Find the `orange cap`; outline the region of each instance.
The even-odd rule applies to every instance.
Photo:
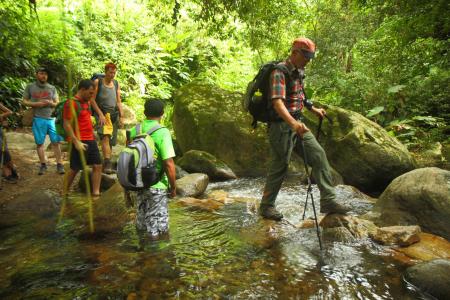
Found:
[[[307,51],[313,54],[315,53],[315,47],[316,49],[315,43],[311,40],[307,38],[303,37],[301,37],[295,39],[292,44],[292,49],[302,49]]]

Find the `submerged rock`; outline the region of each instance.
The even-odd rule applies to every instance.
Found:
[[[424,233],[418,233],[420,241],[411,245],[407,247],[403,247],[395,248],[395,251],[399,252],[405,255],[412,260],[416,260],[427,261],[439,258],[450,258],[450,242],[443,238],[432,234]]]
[[[324,228],[331,228],[344,227],[356,238],[362,239],[369,238],[371,234],[375,234],[377,227],[373,222],[366,220],[353,216],[333,214],[334,215],[328,215],[321,219],[319,224]]]
[[[183,155],[177,162],[180,167],[189,172],[196,173],[204,173],[208,175],[210,179],[218,180],[222,180],[233,179],[237,178],[233,171],[222,161],[218,159],[214,156],[204,151],[194,150],[190,150]]]
[[[184,197],[186,198],[181,198],[177,200],[177,203],[182,204],[180,205],[196,208],[203,210],[210,211],[214,211],[220,209],[224,204],[220,202],[216,201],[212,199],[200,199],[189,197]]]
[[[445,238],[450,239],[450,171],[432,167],[419,169],[407,173],[395,179],[382,194],[375,206],[375,212],[379,212],[379,216],[375,219],[375,223],[380,226],[405,225],[419,225],[425,231],[436,234]]]
[[[418,264],[407,269],[404,275],[405,280],[409,283],[420,289],[421,291],[439,299],[448,299],[450,292],[450,259],[438,259]]]

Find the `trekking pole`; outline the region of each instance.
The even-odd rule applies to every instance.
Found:
[[[303,155],[304,162],[305,166],[305,170],[307,175],[308,184],[307,193],[304,210],[303,214],[303,218],[304,220],[309,194],[311,197],[311,201],[313,209],[314,215],[314,219],[316,227],[316,231],[319,243],[320,250],[322,250],[322,244],[320,235],[320,231],[314,200],[312,190],[312,186],[310,177],[307,166],[308,162],[305,148],[303,138],[300,138]]]
[[[324,118],[319,118],[319,124],[317,129],[316,140],[319,141],[319,138],[321,130],[323,119]],[[307,167],[305,161],[305,167],[306,173],[308,180],[308,190],[310,189],[311,185],[311,183],[310,178],[312,173],[312,169],[311,168],[311,172],[308,173]],[[305,202],[304,211],[303,213],[302,220],[304,220],[307,206],[308,202],[308,197],[307,197]],[[330,124],[333,124],[333,122],[331,118],[329,116],[325,115],[323,116],[328,120]]]
[[[307,164],[306,160],[305,151],[303,147],[304,146],[303,142],[303,138],[302,141],[301,141],[304,154],[304,160],[305,168],[308,184],[307,193],[307,197],[305,203],[302,219],[303,221],[305,218],[306,210],[308,203],[308,195],[311,190],[311,196],[312,194],[312,188],[311,184],[312,184],[311,180],[312,168],[310,173],[307,168]],[[318,141],[320,134],[323,118],[320,118],[319,123],[317,130],[316,140]]]

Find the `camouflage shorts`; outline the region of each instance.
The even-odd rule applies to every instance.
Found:
[[[146,230],[151,236],[155,237],[161,234],[167,233],[169,228],[168,203],[167,191],[159,189],[150,189],[137,192],[136,198],[137,202],[137,206],[136,225],[139,230]]]

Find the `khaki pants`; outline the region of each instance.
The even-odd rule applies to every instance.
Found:
[[[276,198],[287,173],[292,151],[294,151],[303,158],[303,153],[301,140],[291,129],[287,123],[283,122],[271,122],[269,129],[269,139],[271,150],[271,160],[267,178],[261,203],[262,206],[274,206]],[[336,198],[335,191],[331,181],[330,167],[325,152],[314,136],[311,132],[306,132],[303,137],[303,143],[305,150],[308,165],[312,168],[312,173],[320,190],[321,202],[323,204]]]

